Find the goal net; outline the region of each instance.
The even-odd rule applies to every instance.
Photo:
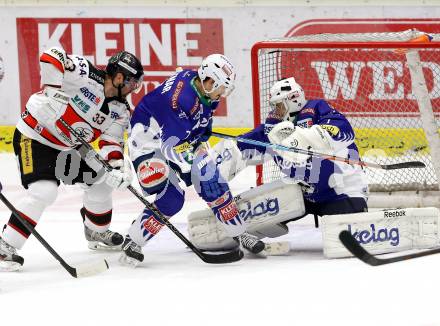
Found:
[[[430,41],[424,33],[414,30],[396,33],[320,34],[273,40],[256,43],[252,49],[252,74],[255,127],[263,122],[270,111],[269,100],[269,91],[274,82],[280,79],[293,76],[303,88],[307,99],[323,98],[349,119],[356,133],[356,142],[363,161],[387,164],[408,161],[423,161],[427,167],[422,169],[407,169],[388,171],[369,168],[365,169],[369,181],[370,191],[392,193],[406,191],[422,194],[423,192],[439,190],[440,156],[440,140],[438,134],[438,116],[440,112],[440,44]],[[281,177],[279,169],[271,162],[257,169],[258,184],[269,182]]]

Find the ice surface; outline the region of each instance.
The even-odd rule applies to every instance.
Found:
[[[247,257],[238,263],[226,265],[209,265],[204,263],[184,246],[176,236],[166,229],[144,249],[145,261],[136,270],[118,265],[119,253],[89,251],[84,238],[79,210],[81,206],[81,188],[61,186],[56,203],[47,210],[37,229],[68,263],[73,265],[104,258],[109,261],[110,270],[92,278],[72,279],[40,244],[32,236],[21,252],[25,259],[24,269],[18,273],[0,273],[0,326],[27,325],[140,325],[144,326],[169,325],[266,325],[416,325],[427,326],[440,325],[438,306],[440,255],[374,268],[353,259],[325,260],[322,254],[322,242],[319,230],[314,229],[309,218],[290,226],[290,234],[282,238],[289,241],[292,249],[289,256],[260,259]],[[114,221],[111,229],[124,233],[132,219],[136,216],[143,206],[128,192],[115,193]],[[0,154],[0,179],[3,183],[5,196],[14,202],[23,194],[14,157],[9,154]],[[186,215],[191,211],[205,206],[190,189],[182,213],[171,220],[186,235]],[[253,169],[248,169],[231,185],[236,194],[253,184]],[[9,212],[0,202],[0,226],[8,220]]]

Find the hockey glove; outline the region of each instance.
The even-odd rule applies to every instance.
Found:
[[[313,151],[318,151],[327,153],[331,152],[331,147],[329,139],[330,135],[318,125],[314,125],[308,128],[295,127],[289,120],[278,124],[272,129],[268,136],[271,143],[278,144],[283,146],[296,148]],[[301,154],[291,151],[285,151],[279,150],[278,153],[283,159],[298,164],[304,164],[308,159],[310,155]]]
[[[106,173],[105,178],[105,182],[111,187],[115,189],[124,189],[128,187],[131,183],[133,178],[133,175],[130,162],[127,158],[121,159],[119,160],[112,160],[108,162],[113,168],[112,170]]]

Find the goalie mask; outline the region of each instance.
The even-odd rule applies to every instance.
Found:
[[[271,106],[273,110],[282,110],[277,114],[280,116],[284,116],[283,120],[293,121],[297,113],[303,108],[306,103],[304,92],[301,86],[297,84],[294,78],[290,76],[290,78],[283,79],[277,82],[271,87],[270,92],[270,97],[269,101]]]
[[[198,70],[198,75],[201,81],[202,87],[206,94],[210,94],[220,87],[224,87],[223,97],[228,97],[235,87],[234,85],[236,76],[235,68],[231,63],[228,58],[221,54],[211,54],[204,59],[201,64]],[[206,91],[204,87],[203,82],[207,77],[213,79],[214,83],[213,87],[210,91]]]

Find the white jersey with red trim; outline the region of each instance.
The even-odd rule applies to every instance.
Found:
[[[87,142],[91,142],[100,137],[99,147],[101,148],[101,155],[107,159],[117,159],[122,158],[124,139],[124,132],[129,125],[130,112],[128,102],[121,102],[115,98],[105,98],[104,91],[105,72],[96,68],[82,56],[76,55],[67,55],[63,49],[54,47],[45,51],[40,57],[41,77],[41,84],[57,87],[70,97],[65,111],[60,114],[61,118],[76,130]],[[26,109],[17,125],[18,130],[28,137],[53,148],[60,150],[66,150],[81,144],[76,139],[58,119],[54,125],[48,125],[32,116],[33,110],[44,109],[37,105],[38,97],[46,96],[45,92],[38,92],[31,96],[26,105]]]

